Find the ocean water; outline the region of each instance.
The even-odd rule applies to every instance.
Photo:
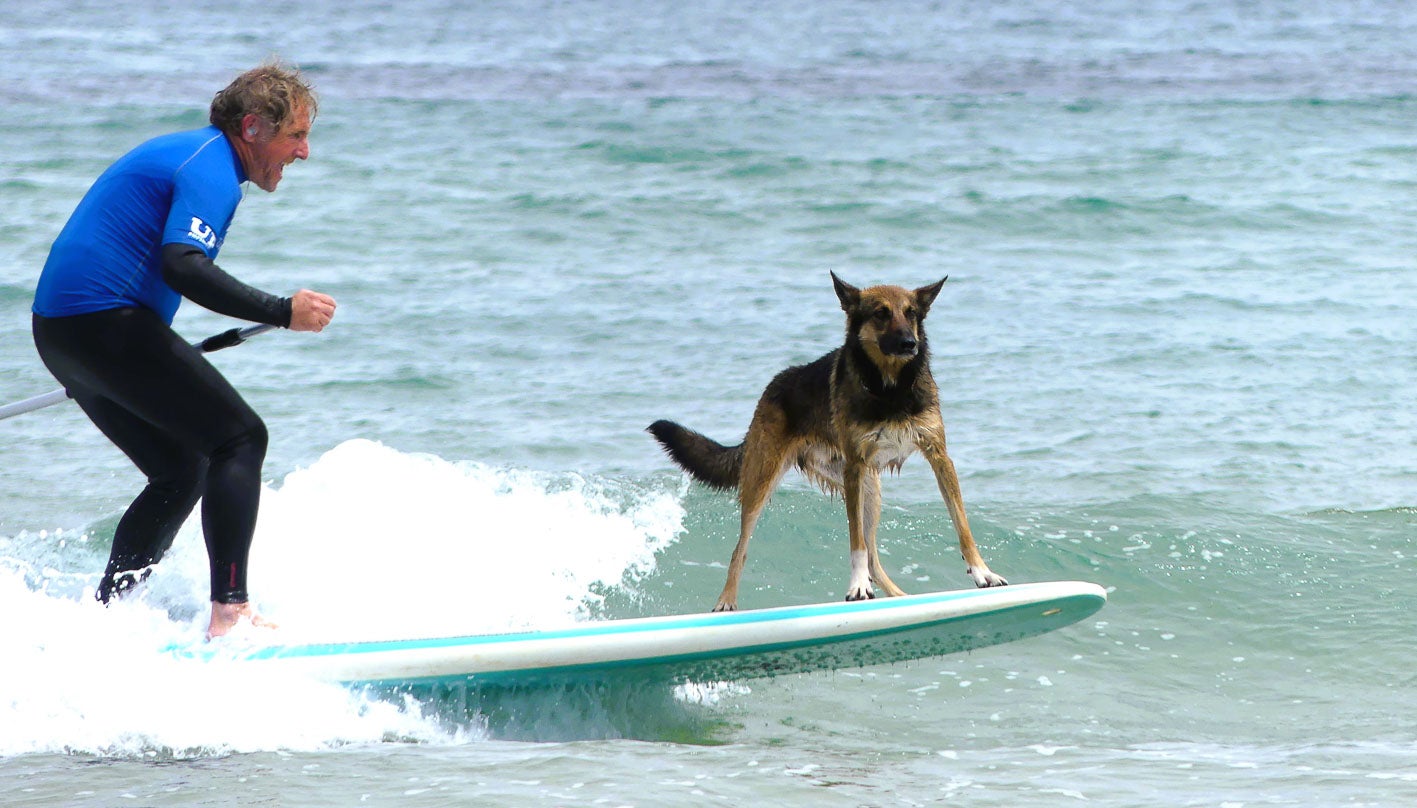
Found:
[[[225,269],[268,290],[321,289],[341,304],[326,334],[271,333],[212,358],[265,417],[273,436],[251,573],[254,598],[287,639],[523,629],[711,608],[737,531],[733,499],[688,484],[642,430],[664,416],[726,441],[739,437],[768,378],[834,348],[843,327],[827,271],[859,284],[948,281],[927,323],[950,441],[974,531],[992,568],[1016,582],[1079,579],[1107,586],[1111,601],[1094,619],[1037,639],[915,663],[751,682],[480,694],[463,704],[403,702],[228,666],[181,667],[161,649],[200,637],[206,608],[200,527],[193,521],[140,595],[105,611],[90,599],[117,519],[142,481],[69,403],[0,422],[0,803],[9,806],[686,806],[758,804],[828,806],[1402,806],[1417,800],[1413,542],[1417,535],[1417,227],[1417,11],[1401,3],[1088,2],[708,2],[179,4],[34,1],[6,6],[0,35],[0,404],[53,389],[29,339],[29,301],[49,244],[95,175],[144,138],[203,123],[211,93],[272,53],[302,65],[322,97],[309,161],[291,168],[274,196],[250,189],[221,256]],[[843,508],[791,476],[763,517],[739,604],[749,608],[840,599],[848,576]],[[914,592],[967,587],[947,514],[918,458],[887,483],[881,547],[896,582]],[[234,325],[188,302],[175,325],[194,340]]]

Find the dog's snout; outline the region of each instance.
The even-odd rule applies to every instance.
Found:
[[[883,353],[896,356],[912,356],[917,352],[918,342],[913,333],[894,333],[885,335],[879,339],[878,343]]]

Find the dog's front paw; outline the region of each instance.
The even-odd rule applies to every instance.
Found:
[[[848,590],[845,600],[851,602],[874,599],[876,595],[873,589],[868,585],[864,587],[853,587]]]
[[[716,613],[721,612],[729,612],[737,610],[736,602],[732,601],[724,601],[720,600],[714,607],[712,611]]]
[[[994,573],[986,567],[983,566],[979,567],[967,567],[967,573],[978,588],[984,588],[1005,586],[1009,583],[1003,577]]]
[[[862,551],[852,552],[850,573],[845,600],[849,602],[866,600],[876,598],[868,568],[866,552]]]

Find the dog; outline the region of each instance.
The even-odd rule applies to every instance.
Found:
[[[740,534],[715,611],[734,611],[751,534],[772,492],[792,465],[829,494],[841,495],[846,503],[850,545],[850,572],[846,601],[875,598],[873,583],[892,597],[905,594],[882,569],[875,540],[881,509],[880,476],[883,470],[897,471],[917,448],[929,462],[955,528],[968,575],[978,587],[1004,586],[1008,581],[989,570],[976,546],[968,524],[955,468],[946,451],[945,433],[923,325],[929,309],[948,278],[912,291],[888,284],[859,290],[832,273],[831,278],[846,319],[845,344],[815,361],[783,370],[768,384],[757,405],[743,442],[730,448],[669,420],[658,420],[647,428],[672,459],[696,480],[719,490],[737,489],[740,507]]]

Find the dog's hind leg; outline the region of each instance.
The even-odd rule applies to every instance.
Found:
[[[967,565],[966,571],[977,587],[990,587],[1007,585],[1007,580],[992,572],[984,561],[973,539],[966,515],[956,471],[953,463],[946,453],[942,425],[937,432],[928,433],[921,442],[920,449],[934,471],[938,486],[947,506],[958,537],[961,554]]]
[[[754,435],[752,429],[745,441],[745,450],[739,486],[740,514],[740,536],[731,557],[726,581],[713,612],[737,610],[737,595],[743,570],[746,562],[749,542],[758,520],[772,493],[790,466],[787,462],[788,454],[783,441],[774,436]]]
[[[880,520],[882,499],[879,469],[868,468],[862,481],[863,493],[863,531],[866,543],[868,567],[871,581],[877,586],[883,589],[888,596],[895,597],[906,594],[889,578],[880,561],[877,542],[877,531]]]

